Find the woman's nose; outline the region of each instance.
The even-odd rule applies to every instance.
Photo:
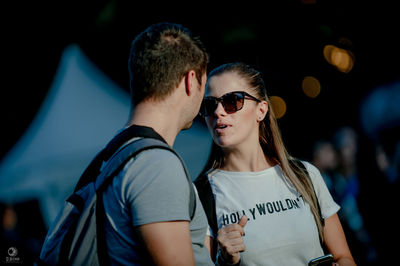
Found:
[[[221,102],[218,102],[217,108],[215,109],[214,114],[214,115],[218,117],[219,116],[223,116],[227,114]]]

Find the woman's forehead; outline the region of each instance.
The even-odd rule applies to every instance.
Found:
[[[248,86],[245,80],[235,72],[229,72],[214,76],[212,76],[208,81],[208,88],[206,92],[206,96],[220,97],[221,96],[229,92],[236,91],[247,91]]]

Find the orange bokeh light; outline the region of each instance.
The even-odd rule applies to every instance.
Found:
[[[306,76],[303,80],[302,85],[303,92],[309,97],[311,98],[315,98],[319,95],[321,90],[321,86],[319,80],[314,77],[310,76]]]
[[[354,60],[355,58],[352,52],[345,49],[339,48],[333,45],[326,45],[323,50],[324,57],[327,61],[329,63],[333,65],[340,71],[344,73],[347,73],[351,71],[354,65]]]
[[[285,102],[281,97],[277,96],[271,96],[270,98],[270,102],[272,106],[272,108],[276,118],[278,119],[284,116],[286,112],[287,107]]]

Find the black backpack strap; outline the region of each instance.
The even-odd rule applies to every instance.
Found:
[[[165,140],[155,131],[149,127],[135,125],[131,125],[118,133],[118,134],[111,139],[104,149],[99,152],[85,170],[81,176],[75,188],[74,192],[78,191],[78,190],[91,182],[94,182],[100,173],[100,171],[103,161],[107,161],[114,155],[117,150],[134,137],[138,137],[155,139],[167,144]]]
[[[198,191],[198,194],[201,202],[205,211],[207,217],[208,223],[212,230],[214,234],[217,234],[218,230],[218,226],[216,214],[215,200],[207,174],[203,174],[198,177],[194,182]]]
[[[140,138],[142,139],[135,140],[126,145],[113,155],[107,163],[105,167],[101,172],[96,181],[96,191],[102,191],[110,184],[117,173],[122,170],[122,169],[128,161],[140,153],[146,150],[153,149],[162,149],[167,150],[171,152],[177,156],[181,162],[185,172],[185,174],[189,184],[190,194],[190,201],[189,208],[190,218],[192,219],[195,213],[196,201],[192,180],[183,160],[169,145],[159,140],[151,138]]]

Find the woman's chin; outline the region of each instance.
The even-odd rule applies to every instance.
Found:
[[[230,139],[224,136],[219,136],[221,137],[215,137],[214,140],[215,143],[222,148],[228,148],[232,146],[233,145],[232,141],[228,140]]]

